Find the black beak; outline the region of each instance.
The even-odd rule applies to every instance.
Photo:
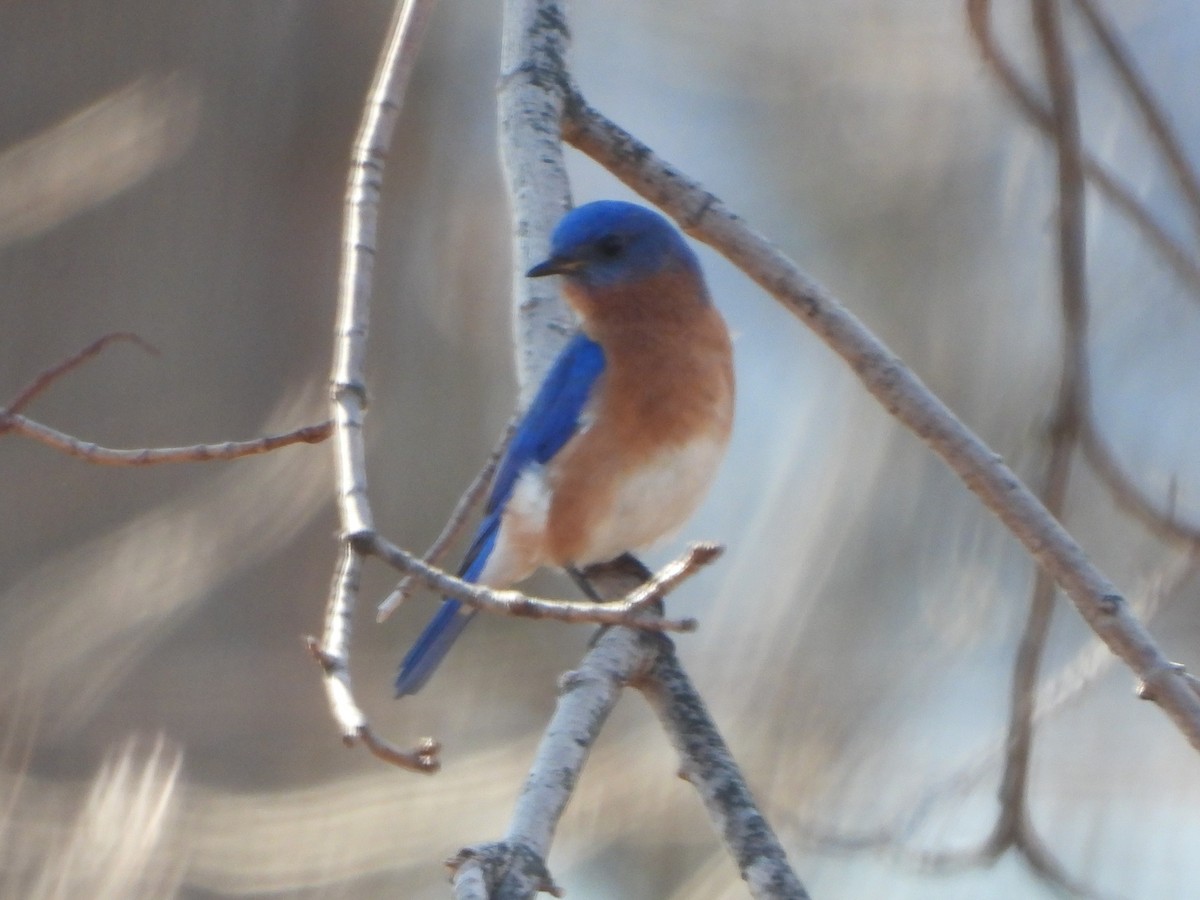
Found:
[[[566,273],[578,268],[579,262],[570,259],[552,257],[528,269],[525,277],[537,278]]]

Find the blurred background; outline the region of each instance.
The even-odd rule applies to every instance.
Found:
[[[463,845],[500,836],[555,695],[555,677],[580,659],[590,628],[482,618],[419,697],[390,700],[392,670],[436,602],[424,594],[378,627],[370,604],[359,610],[353,663],[358,695],[379,731],[403,745],[431,733],[446,744],[441,775],[413,776],[341,746],[301,635],[318,632],[336,550],[329,448],[302,446],[235,463],[115,470],[88,465],[11,435],[0,444],[0,895],[4,897],[447,897],[443,860]],[[162,356],[117,344],[38,400],[30,416],[107,446],[162,446],[253,437],[323,419],[347,157],[391,7],[387,2],[7,0],[0,20],[0,404],[42,370],[109,331],[136,331]],[[704,511],[652,563],[699,537],[728,543],[727,557],[671,599],[674,611],[700,617],[701,630],[678,640],[682,657],[815,898],[1032,898],[1057,895],[1012,852],[991,866],[928,871],[913,854],[976,848],[995,821],[1012,661],[1033,581],[1029,559],[941,463],[869,399],[845,365],[734,268],[701,247],[715,296],[736,334],[739,410],[731,453]],[[702,0],[688,4],[614,1],[571,6],[574,71],[592,102],[726,200],[843,300],[1024,477],[1041,473],[1059,361],[1054,165],[1049,145],[1014,111],[978,57],[960,0]],[[446,0],[432,23],[387,168],[371,343],[370,471],[378,524],[396,542],[423,549],[481,463],[513,408],[507,214],[494,143],[500,5]],[[1067,871],[1105,897],[1181,897],[1194,890],[1200,822],[1200,761],[1159,709],[1133,699],[1133,684],[1060,601],[1044,670],[1047,711],[1038,724],[1031,786],[1033,822]],[[1089,193],[1093,374],[1101,429],[1128,473],[1153,501],[1200,521],[1199,307],[1132,228]],[[573,898],[737,898],[747,894],[647,706],[631,693],[606,729],[559,831],[549,868]],[[1064,518],[1100,567],[1145,608],[1170,657],[1200,668],[1200,618],[1183,560],[1116,509],[1103,485],[1079,465]],[[1173,230],[1185,235],[1185,210],[1094,42],[1073,14],[1065,22],[1079,79],[1085,140]],[[1186,0],[1105,4],[1194,157],[1200,154],[1195,52],[1200,9]],[[1023,4],[998,4],[997,34],[1032,77],[1039,72]],[[631,195],[588,160],[571,155],[576,201]],[[363,595],[382,599],[394,576],[372,564]],[[570,594],[567,580],[546,575],[531,585],[546,595]]]

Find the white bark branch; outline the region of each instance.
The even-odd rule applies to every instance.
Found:
[[[510,0],[506,3],[500,92],[501,144],[513,210],[515,331],[522,406],[527,404],[550,361],[565,341],[567,318],[562,315],[561,301],[540,293],[547,288],[522,277],[525,269],[545,256],[551,229],[571,203],[562,157],[560,129],[570,88],[564,57],[569,36],[561,7],[553,0]],[[556,891],[545,864],[554,832],[593,744],[626,682],[647,672],[664,655],[674,660],[672,644],[659,636],[616,627],[603,633],[578,669],[564,677],[557,709],[542,740],[504,840],[467,848],[454,859],[456,897],[475,897],[481,880],[491,886],[493,899],[530,898],[540,890]],[[768,827],[771,840],[761,845],[730,842],[729,847],[756,897],[796,900],[807,897]],[[588,571],[605,597],[620,596],[639,585],[643,596],[650,597],[674,584],[673,577],[652,579],[641,564],[629,557]],[[722,809],[717,830],[729,839],[737,830],[724,827],[725,821],[764,821],[746,790],[708,797]],[[785,872],[777,880],[757,878],[764,844],[771,843],[771,872],[777,862]],[[725,746],[711,720],[691,720],[707,746]],[[664,724],[689,718],[681,708],[674,719],[664,714]],[[736,775],[736,765],[726,756],[729,769]]]
[[[547,369],[573,329],[573,318],[557,292],[557,279],[527,279],[523,273],[548,256],[549,236],[554,226],[572,204],[560,138],[560,124],[567,95],[564,58],[569,40],[564,14],[557,4],[532,0],[511,0],[505,3],[501,50],[501,75],[497,93],[501,157],[510,200],[515,340],[520,408],[526,407]]]
[[[650,148],[591,108],[576,94],[569,105],[564,137],[674,218],[688,233],[722,253],[815,332],[848,363],[870,393],[893,415],[924,440],[1022,543],[1037,562],[1049,572],[1096,634],[1131,668],[1148,689],[1142,694],[1160,705],[1192,745],[1200,751],[1200,697],[1176,665],[1170,662],[1122,597],[1115,585],[1088,559],[1082,548],[997,455],[985,444],[844,306],[708,191],[655,154]]]
[[[331,392],[338,507],[344,544],[341,566],[333,582],[327,609],[325,632],[320,648],[310,639],[310,649],[324,668],[331,709],[347,744],[361,739],[377,756],[415,771],[432,772],[438,768],[436,743],[428,739],[411,752],[398,751],[373,733],[352,692],[349,668],[349,628],[358,594],[358,580],[363,554],[362,543],[373,535],[373,522],[367,492],[366,460],[363,433],[366,398],[365,364],[380,192],[384,164],[402,101],[428,21],[435,4],[434,0],[406,0],[397,7],[386,44],[379,61],[353,151],[346,204]]]

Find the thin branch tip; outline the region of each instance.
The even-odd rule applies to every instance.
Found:
[[[326,651],[322,645],[320,640],[311,635],[307,635],[302,638],[306,648],[313,659],[324,671],[326,675],[330,675],[339,669],[344,667],[342,661],[336,656]]]
[[[701,566],[708,565],[720,557],[725,551],[725,546],[717,542],[701,541],[690,545],[689,553],[694,565]]]
[[[364,723],[358,727],[356,736],[369,750],[377,758],[401,768],[423,774],[435,774],[441,770],[439,755],[442,745],[431,737],[423,738],[413,750],[405,752],[376,734],[370,726]]]
[[[7,420],[21,412],[54,383],[100,353],[111,344],[117,342],[125,342],[134,344],[154,356],[162,356],[157,348],[134,332],[109,332],[96,339],[79,351],[42,371],[35,378],[19,391],[7,407],[0,408],[0,433],[13,427]]]

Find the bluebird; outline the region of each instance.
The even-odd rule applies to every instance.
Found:
[[[597,201],[566,213],[552,234],[550,258],[527,271],[527,278],[561,275],[563,296],[578,315],[581,328],[553,363],[498,466],[484,514],[459,574],[466,580],[494,587],[512,586],[543,566],[583,567],[646,548],[679,529],[700,503],[724,454],[732,425],[734,385],[730,339],[724,322],[711,301],[697,259],[680,234],[659,214],[629,202]],[[404,658],[396,681],[397,697],[420,690],[475,612],[449,597]]]

